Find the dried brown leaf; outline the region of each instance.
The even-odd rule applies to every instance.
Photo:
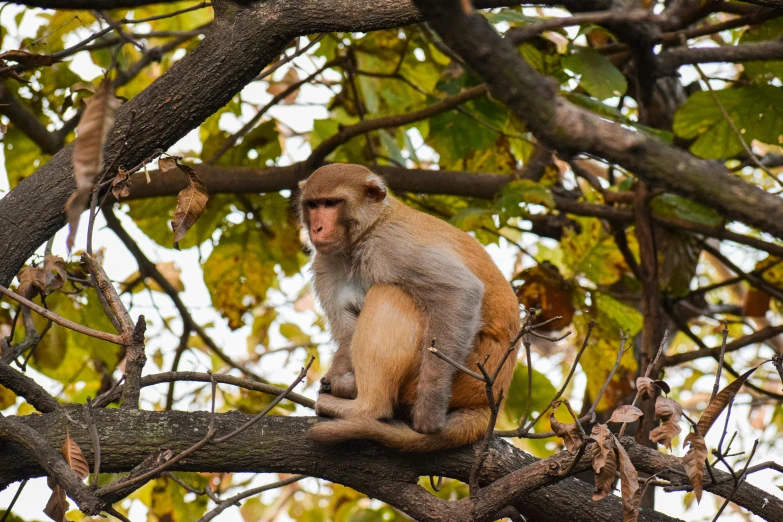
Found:
[[[754,367],[741,375],[717,394],[708,404],[697,425],[698,433],[704,437],[707,433],[712,425],[722,412],[734,398],[742,386],[749,377],[758,367]]]
[[[158,158],[158,167],[161,172],[166,172],[173,169],[177,167],[177,162],[173,158],[168,157],[164,158]]]
[[[19,282],[18,293],[24,297],[31,299],[36,296],[39,292],[45,292],[46,286],[46,271],[40,267],[23,267],[17,275]]]
[[[656,385],[666,394],[668,395],[671,391],[670,387],[665,381],[661,380],[655,380],[654,383]]]
[[[120,168],[117,175],[115,177],[112,182],[112,193],[118,201],[122,198],[130,196],[131,192],[131,185],[128,172]]]
[[[575,423],[566,424],[560,423],[555,417],[553,413],[550,417],[550,424],[555,434],[562,439],[568,452],[572,454],[576,454],[582,444],[581,434],[579,428]]]
[[[70,436],[68,432],[66,432],[66,438],[61,449],[61,453],[70,467],[80,478],[84,479],[88,477],[90,473],[89,465],[82,451],[78,445]]]
[[[67,280],[67,273],[66,264],[63,258],[49,254],[44,257],[44,263],[43,268],[45,272],[45,285],[44,290],[47,295],[52,292],[61,289]]]
[[[650,440],[657,443],[662,444],[671,450],[671,440],[675,437],[682,431],[678,423],[682,416],[682,406],[671,398],[659,397],[656,400],[655,413],[655,418],[661,420],[661,425],[650,432]]]
[[[56,522],[67,522],[65,515],[69,508],[69,502],[67,501],[65,491],[58,485],[54,485],[52,493],[44,509],[44,512],[48,517]]]
[[[641,501],[641,491],[636,470],[622,445],[616,440],[617,461],[619,465],[621,484],[621,491],[623,510],[623,522],[637,522],[639,514],[639,508]]]
[[[300,81],[299,76],[295,68],[291,67],[286,73],[282,80],[277,82],[269,82],[268,92],[274,96],[280,94],[294,84]],[[295,90],[286,96],[282,101],[283,104],[292,104],[296,101],[299,91]]]
[[[73,159],[74,176],[77,188],[65,204],[65,211],[69,225],[69,233],[67,241],[68,250],[72,249],[81,214],[86,207],[90,197],[95,180],[103,168],[103,152],[106,136],[114,124],[116,113],[120,100],[115,97],[110,82],[104,82],[93,97],[87,100],[85,109],[77,128],[77,137],[75,141],[72,155]]]
[[[632,405],[622,405],[614,410],[608,422],[627,423],[634,422],[645,414],[640,409]]]
[[[179,249],[178,242],[184,238],[187,232],[195,223],[204,211],[209,198],[209,194],[205,185],[196,175],[195,171],[191,167],[177,163],[177,166],[189,177],[190,185],[178,194],[178,200],[176,210],[172,222],[172,228],[174,232],[174,248]]]
[[[603,468],[606,464],[610,457],[613,458],[613,442],[611,433],[608,427],[604,424],[597,424],[592,428],[591,437],[596,443],[592,448],[591,454],[592,458],[592,465],[595,473],[600,473]]]
[[[648,400],[654,398],[656,394],[656,387],[653,380],[647,377],[638,377],[636,381],[636,386],[642,400]]]
[[[600,472],[595,473],[595,485],[592,500],[597,501],[602,499],[609,495],[613,490],[613,486],[616,478],[617,463],[614,453],[610,453]],[[601,451],[597,445],[593,445],[591,451],[594,459]]]
[[[703,480],[705,461],[707,457],[707,448],[703,436],[699,434],[691,432],[686,436],[684,444],[686,446],[690,445],[689,450],[683,458],[683,467],[690,480],[697,502],[700,502],[703,489]]]
[[[21,50],[10,50],[0,54],[0,60],[11,61],[18,63],[26,67],[36,67],[53,65],[61,60],[50,55],[36,54]]]

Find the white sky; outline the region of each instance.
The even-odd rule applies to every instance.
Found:
[[[181,298],[189,305],[195,319],[202,324],[215,323],[208,331],[215,341],[230,355],[241,359],[246,353],[247,326],[232,333],[211,307],[210,297],[202,277],[198,250],[194,248],[180,252],[160,247],[141,233],[130,219],[124,218],[122,223],[132,233],[145,253],[155,262],[172,261],[181,269],[185,288]],[[297,132],[310,131],[314,120],[329,117],[326,108],[318,106],[331,98],[331,92],[324,86],[304,85],[300,92],[297,105],[278,106],[270,110],[269,115]],[[106,248],[105,269],[113,280],[122,281],[137,270],[135,261],[111,231],[103,228],[104,223],[101,215],[96,225],[94,242],[97,248]],[[657,509],[672,516],[694,520],[711,520],[721,500],[706,492],[700,507],[683,508],[683,493],[663,493],[660,489],[657,493]],[[281,281],[282,292],[270,292],[269,304],[276,304],[283,321],[298,323],[307,332],[314,316],[312,312],[301,314],[295,312],[289,304],[307,281],[305,274]],[[28,519],[45,519],[42,510],[50,492],[44,478],[28,482],[13,512]],[[263,374],[281,382],[293,380],[302,362],[302,354],[298,353],[285,365],[285,354],[276,354],[263,358]],[[735,447],[749,448],[759,433],[746,422],[749,406],[734,407],[732,424],[740,433]],[[500,246],[492,245],[487,250],[508,278],[511,274],[517,251],[502,240]],[[179,338],[164,331],[148,344],[148,355],[163,347],[165,355],[164,367],[168,368]],[[286,139],[283,164],[305,159],[310,151],[309,144],[297,136]],[[556,355],[550,359],[534,358],[536,369],[548,375],[555,384],[562,381],[559,367],[560,357]],[[263,104],[271,99],[264,83],[257,82],[242,90],[243,99],[252,104]],[[190,350],[183,359],[179,369],[204,371],[212,367],[209,359]],[[158,319],[158,313],[145,292],[134,296],[133,316],[143,313],[149,318]],[[776,438],[771,442],[768,434],[764,447],[771,447],[769,453],[758,451],[753,463],[782,458],[783,444]],[[201,150],[196,129],[169,150],[174,154]],[[772,485],[774,473],[761,472],[751,476],[748,481],[783,498],[781,491]],[[236,131],[256,111],[246,103],[241,122],[229,114],[221,119],[221,126],[230,131]],[[103,73],[84,55],[78,55],[72,66],[83,74],[95,77]],[[16,27],[13,18],[23,8],[8,4],[0,14],[0,27]],[[164,294],[155,294],[155,304],[164,316],[176,316],[176,310]],[[148,407],[166,393],[166,387],[161,386],[143,391]],[[322,59],[316,57],[317,65],[307,57],[300,57],[294,62],[305,74],[314,71]],[[28,14],[20,31],[24,35],[34,34],[39,22]],[[65,231],[61,230],[54,241],[54,254],[65,256]],[[17,489],[15,484],[0,493],[0,508],[7,506]],[[0,196],[9,189],[4,163],[0,157]],[[51,391],[56,393],[62,386],[30,370],[32,374]],[[241,520],[238,509],[232,507],[217,518],[221,521]],[[133,521],[145,519],[145,509],[137,502],[130,513]],[[274,347],[287,345],[288,341],[273,330],[270,345]],[[82,223],[76,243],[77,249],[86,243],[86,223]],[[708,447],[716,447],[720,432],[714,429],[707,437]],[[710,390],[713,383],[702,378],[693,390]],[[5,38],[2,50],[15,49],[14,34]],[[584,377],[580,372],[575,379],[573,390],[584,390]],[[522,243],[535,250],[536,236],[526,235]],[[189,386],[182,382],[177,389],[177,397],[186,397]],[[254,485],[275,480],[272,474],[257,477]],[[304,483],[307,490],[316,490],[318,486],[314,479]],[[201,249],[202,260],[208,258],[210,246]],[[714,371],[714,364],[704,360],[705,371]],[[723,520],[743,520],[739,515],[724,516]],[[284,67],[273,76],[279,80],[286,72]],[[190,408],[187,400],[177,405],[181,409]],[[413,136],[417,146],[421,144],[421,136]],[[683,449],[675,447],[675,454],[684,455]],[[270,492],[263,499],[273,499],[276,493]],[[160,330],[160,320],[156,320],[153,329]],[[681,384],[672,379],[666,379],[675,387]],[[180,332],[178,321],[174,323],[174,332]],[[775,484],[783,484],[783,480],[776,476]],[[305,393],[314,398],[314,389]],[[322,334],[317,340],[329,341]],[[157,371],[148,367],[145,373]],[[309,409],[298,414],[309,415]],[[723,425],[720,418],[715,425]],[[681,381],[687,376],[679,374]]]

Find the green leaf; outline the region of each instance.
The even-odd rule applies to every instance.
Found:
[[[10,187],[13,188],[25,178],[32,174],[36,169],[48,160],[50,156],[41,152],[37,145],[18,128],[11,124],[6,132],[0,140],[5,158],[5,167],[8,177]]]
[[[515,366],[512,381],[508,390],[504,410],[505,414],[510,422],[518,425],[523,416],[527,406],[528,386],[527,365],[520,363]],[[545,375],[533,369],[532,374],[531,412],[541,412],[548,406],[556,393],[556,389]],[[544,423],[537,425],[539,429],[543,428]]]
[[[461,168],[459,162],[475,152],[488,148],[497,141],[500,136],[498,132],[457,111],[447,111],[433,117],[430,121],[430,128],[426,141],[440,156],[439,164],[445,168]],[[508,116],[502,107],[486,98],[464,104],[464,109],[479,120],[497,128],[502,128]]]
[[[654,216],[665,218],[671,218],[688,221],[710,226],[718,226],[722,225],[724,220],[720,213],[711,208],[678,195],[668,193],[664,193],[652,199],[650,205]]]
[[[491,12],[479,11],[486,17],[489,22],[494,24],[502,22],[528,24],[541,22],[542,18],[528,16],[511,8],[503,9],[498,12]]]
[[[549,189],[539,183],[532,180],[524,179],[519,179],[510,182],[503,187],[495,203],[495,207],[500,211],[500,219],[503,224],[511,217],[523,217],[526,213],[523,207],[529,204],[535,204],[542,205],[548,208],[554,208],[555,204],[553,196]]]
[[[235,329],[244,324],[243,315],[254,307],[264,302],[268,290],[278,286],[278,270],[287,276],[298,273],[306,259],[300,248],[297,227],[289,213],[287,200],[279,194],[268,194],[261,196],[247,196],[247,200],[255,207],[254,217],[226,227],[216,247],[203,265],[204,281],[210,292],[213,305],[228,319],[230,328]]]
[[[739,41],[739,44],[755,43],[777,40],[783,37],[783,19],[778,17],[768,21],[762,24],[749,27],[743,34]],[[743,64],[743,68],[746,75],[755,83],[768,83],[775,79],[783,79],[783,61],[779,60],[761,61],[747,62]]]
[[[495,224],[492,218],[494,211],[490,209],[473,208],[471,207],[462,210],[455,215],[450,220],[451,224],[460,229],[466,231],[474,231],[486,227],[495,229]]]
[[[302,345],[310,343],[310,336],[304,333],[299,326],[293,323],[284,323],[279,326],[280,334],[293,343]]]
[[[581,230],[577,232],[572,228],[566,228],[560,243],[563,250],[563,264],[568,268],[569,276],[583,275],[598,285],[609,285],[617,281],[628,269],[624,257],[617,247],[613,237],[604,227],[601,221],[596,218],[575,217],[571,218],[578,223]]]
[[[602,324],[607,325],[612,323],[625,332],[629,332],[630,337],[632,337],[641,330],[643,322],[642,317],[638,310],[617,300],[606,293],[594,293],[593,298],[594,304],[597,311],[596,321]]]
[[[779,88],[769,85],[757,85],[716,91],[717,97],[747,144],[754,140],[769,144],[779,145],[783,139],[783,93]],[[720,159],[733,157],[744,153],[743,147],[710,92],[701,91],[692,95],[676,114],[673,129],[678,136],[688,139],[697,138],[689,150],[702,158]]]
[[[562,58],[563,66],[580,77],[580,85],[590,94],[600,100],[623,95],[627,89],[627,83],[623,74],[614,66],[610,60],[590,47],[576,47],[573,53]]]

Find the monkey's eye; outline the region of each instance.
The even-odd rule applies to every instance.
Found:
[[[332,208],[337,206],[342,201],[338,199],[328,199],[324,201],[324,206],[327,208]]]
[[[307,208],[310,209],[316,209],[317,207],[317,203],[314,201],[307,201],[306,204]]]

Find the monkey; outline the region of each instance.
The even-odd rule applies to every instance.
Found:
[[[332,444],[355,439],[369,439],[398,450],[422,452],[453,448],[475,442],[485,435],[490,415],[485,384],[432,354],[429,349],[432,343],[439,352],[472,369],[480,360],[489,371],[497,367],[509,349],[513,352],[495,380],[495,393],[508,389],[519,344],[510,346],[520,328],[519,307],[514,291],[482,246],[472,236],[437,218],[411,208],[389,194],[385,180],[362,165],[332,164],[320,168],[299,184],[298,210],[300,223],[314,249],[311,268],[314,292],[323,310],[337,348],[331,366],[321,382],[316,408],[317,415],[334,418],[317,422],[306,435],[318,443]]]

